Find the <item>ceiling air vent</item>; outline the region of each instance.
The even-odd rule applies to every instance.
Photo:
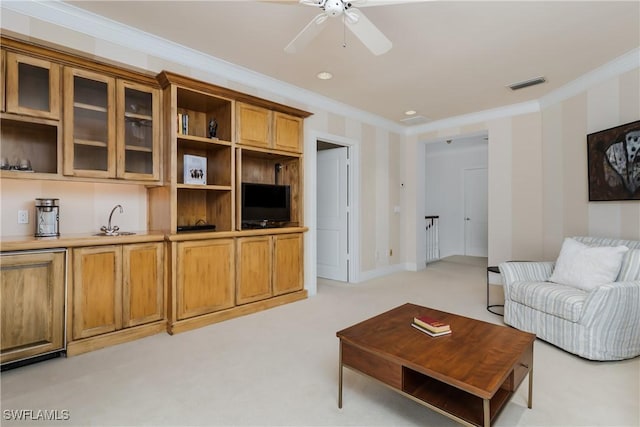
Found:
[[[518,90],[523,88],[540,84],[546,82],[546,80],[544,77],[540,76],[540,77],[533,78],[528,80],[511,84],[508,87],[513,90]]]
[[[415,116],[408,117],[400,120],[403,124],[410,125],[414,125],[426,123],[430,121],[429,119],[421,115],[413,115]]]

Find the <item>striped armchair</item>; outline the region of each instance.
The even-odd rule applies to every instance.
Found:
[[[625,254],[617,281],[588,291],[547,281],[553,272],[555,262],[506,262],[499,265],[503,279],[505,296],[504,322],[518,329],[537,334],[539,338],[576,355],[592,360],[618,360],[630,358],[640,355],[640,241],[587,237],[573,237],[588,246],[626,246],[631,249]]]

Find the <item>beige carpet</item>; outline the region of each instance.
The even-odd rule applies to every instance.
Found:
[[[406,301],[501,324],[502,318],[485,311],[486,258],[451,257],[432,264],[422,272],[404,272],[358,284],[345,284],[320,280],[317,297],[174,336],[164,334],[66,359],[61,358],[4,372],[1,376],[2,425],[37,425],[118,426],[128,425],[281,426],[452,426],[457,424],[363,376],[345,369],[344,404],[342,411],[337,408],[338,341],[334,332]],[[526,379],[495,423],[500,426],[640,426],[640,358],[619,362],[590,362],[571,355],[538,340],[534,350],[535,367],[533,409],[526,409]],[[70,420],[54,422],[8,422],[7,410],[69,410]]]

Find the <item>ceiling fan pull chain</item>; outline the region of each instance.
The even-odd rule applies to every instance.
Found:
[[[347,44],[346,43],[346,18],[347,17],[343,16],[343,48],[346,48]]]

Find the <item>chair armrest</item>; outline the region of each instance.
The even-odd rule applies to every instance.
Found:
[[[598,287],[589,293],[583,309],[581,323],[590,326],[595,322],[608,325],[619,328],[631,328],[639,330],[638,326],[640,323],[640,280],[634,280],[636,281],[616,282]]]
[[[518,281],[539,282],[547,281],[552,273],[556,262],[531,262],[514,261],[510,262],[504,262],[499,265],[499,268],[502,276],[504,287],[505,301],[510,299],[510,288],[513,283]]]
[[[518,281],[539,281],[537,282],[547,281],[552,273],[556,262],[504,262],[499,265],[500,271],[505,285]]]

